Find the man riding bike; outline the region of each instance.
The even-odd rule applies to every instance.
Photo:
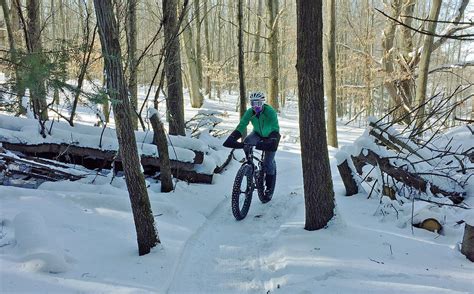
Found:
[[[269,105],[265,104],[265,95],[261,92],[252,92],[249,97],[251,107],[244,114],[235,130],[232,132],[223,145],[230,148],[236,148],[239,144],[237,141],[246,130],[250,121],[253,127],[253,131],[244,139],[243,144],[248,145],[256,146],[257,149],[264,151],[263,170],[265,174],[265,187],[266,185],[265,195],[269,196],[273,195],[276,181],[276,168],[275,155],[280,139],[278,118],[275,110]]]

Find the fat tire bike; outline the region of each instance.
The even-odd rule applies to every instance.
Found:
[[[232,193],[231,203],[233,216],[239,221],[245,218],[249,210],[252,200],[254,190],[256,189],[259,198],[262,203],[267,203],[272,199],[273,193],[267,194],[265,192],[265,174],[262,167],[263,162],[264,152],[261,153],[261,157],[259,158],[253,154],[253,150],[254,146],[252,145],[245,144],[244,147],[246,158],[236,175],[233,186]]]

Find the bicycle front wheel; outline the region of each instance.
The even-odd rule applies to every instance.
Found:
[[[252,200],[253,188],[253,167],[248,164],[243,164],[237,173],[233,186],[231,203],[232,207],[232,212],[236,220],[241,220],[245,218],[248,212]]]

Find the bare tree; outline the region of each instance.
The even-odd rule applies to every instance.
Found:
[[[278,1],[272,0],[267,0],[267,5],[268,25],[269,35],[267,40],[269,53],[268,54],[269,73],[268,82],[268,92],[267,94],[268,98],[268,102],[275,110],[279,110],[278,88],[279,78],[278,51]]]
[[[144,177],[140,169],[140,164],[137,146],[133,128],[131,108],[126,85],[123,69],[119,39],[119,34],[111,0],[94,0],[95,8],[99,30],[99,33],[107,76],[107,90],[113,102],[114,116],[117,128],[116,129],[119,147],[133,214],[137,236],[139,255],[145,255],[160,242],[155,225]]]
[[[179,26],[177,20],[177,5],[176,0],[163,0],[163,20],[164,30],[166,49],[164,65],[167,83],[167,107],[169,114],[169,132],[173,135],[185,135],[184,110],[181,69],[179,35],[178,36]],[[186,6],[188,1],[186,0],[184,6]]]
[[[327,101],[327,136],[329,145],[337,148],[338,146],[336,122],[336,40],[336,19],[335,15],[336,7],[336,0],[326,0],[326,15],[327,31],[324,40],[327,60],[326,64],[325,79],[325,85]]]
[[[419,75],[417,80],[416,97],[416,102],[418,109],[416,116],[416,130],[422,130],[425,119],[424,115],[427,85],[429,65],[431,56],[434,37],[433,34],[435,33],[439,14],[442,0],[433,0],[429,16],[429,19],[427,31],[429,34],[424,36],[424,40],[422,50],[421,59],[419,67]]]
[[[246,99],[245,78],[244,65],[243,30],[243,14],[242,7],[243,3],[241,2],[244,0],[238,0],[238,12],[237,16],[238,20],[238,59],[239,81],[240,107],[240,117],[242,118],[246,111]]]
[[[39,1],[35,0],[27,0],[27,14],[28,18],[27,25],[27,34],[25,34],[26,42],[29,56],[28,61],[28,65],[31,79],[28,83],[29,85],[32,104],[35,117],[43,121],[48,119],[48,112],[46,98],[45,75],[39,71],[44,70],[47,62],[46,57],[43,53],[41,38],[40,6]]]
[[[138,107],[138,93],[137,72],[138,68],[137,61],[137,7],[137,0],[127,0],[127,20],[126,24],[128,56],[128,65],[129,73],[128,88],[130,92],[130,97],[133,113],[133,126],[136,130],[138,127],[138,121],[136,116]]]
[[[324,89],[323,85],[322,42],[323,31],[322,18],[322,1],[315,1],[297,0],[297,65],[299,108],[299,123],[301,142],[301,152],[303,172],[306,217],[305,230],[317,230],[325,227],[334,214],[334,194],[328,155],[324,110]]]

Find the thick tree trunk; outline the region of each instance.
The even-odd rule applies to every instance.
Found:
[[[431,55],[434,36],[431,34],[435,33],[439,14],[442,0],[433,0],[429,16],[429,20],[427,23],[427,28],[426,30],[428,34],[424,36],[423,47],[421,56],[421,60],[419,66],[419,72],[418,77],[416,81],[416,104],[418,108],[415,119],[415,129],[418,133],[422,130],[424,123],[426,119],[425,114],[425,108],[426,94],[428,75],[429,66]]]
[[[126,24],[127,32],[128,63],[129,73],[128,87],[130,94],[130,99],[133,112],[132,120],[134,129],[138,129],[138,117],[137,119],[138,100],[137,69],[137,56],[136,58],[137,46],[137,0],[127,0],[127,26]]]
[[[37,70],[46,66],[46,58],[42,51],[41,35],[40,8],[39,1],[35,0],[27,0],[27,13],[28,17],[27,26],[27,30],[28,34],[27,39],[28,40],[27,45],[29,55],[30,63],[34,65]],[[43,121],[48,120],[48,114],[46,97],[45,78],[46,78],[42,73],[36,72],[32,72],[31,75],[32,81],[29,81],[30,94],[34,112],[36,118],[38,118]]]
[[[278,90],[279,76],[278,53],[278,21],[277,17],[278,9],[278,1],[271,0],[267,0],[267,4],[268,26],[270,31],[270,35],[268,37],[268,43],[267,43],[269,52],[268,55],[268,59],[269,69],[267,101],[275,110],[279,111],[279,95]]]
[[[167,86],[167,107],[169,114],[169,133],[173,135],[185,135],[184,110],[181,69],[180,52],[179,38],[178,34],[179,28],[177,21],[177,5],[176,0],[163,0],[163,20],[166,50],[164,64],[166,74]]]
[[[245,77],[244,66],[243,31],[243,12],[242,10],[243,0],[238,0],[238,16],[237,14],[238,21],[238,61],[239,83],[240,105],[240,118],[242,118],[246,111],[247,104],[246,100]],[[246,134],[241,134],[245,137]]]
[[[164,128],[163,124],[159,118],[157,112],[150,117],[150,121],[154,132],[153,137],[153,143],[157,146],[159,154],[160,170],[161,192],[169,192],[173,190],[173,186],[170,162],[168,150],[168,145]]]
[[[324,108],[324,89],[323,84],[322,43],[323,28],[322,21],[322,1],[315,1],[297,0],[297,62],[296,67],[298,80],[299,106],[299,120],[301,143],[301,152],[303,172],[306,217],[305,230],[317,230],[325,227],[334,214],[335,201],[327,148]]]
[[[137,236],[139,255],[147,254],[154,247],[160,242],[157,231],[155,227],[153,215],[149,200],[144,177],[141,172],[137,146],[132,123],[132,114],[123,71],[119,38],[119,34],[111,0],[94,0],[96,15],[99,28],[99,32],[104,60],[107,73],[107,88],[112,99],[116,101],[113,105],[118,142],[124,169],[126,183],[130,198]]]
[[[326,0],[326,21],[327,25],[326,36],[324,39],[326,46],[325,45],[327,60],[327,70],[325,73],[325,85],[327,101],[327,136],[329,145],[336,148],[338,147],[336,119],[336,48],[336,42],[335,38],[336,32],[336,20],[335,13],[336,7],[335,0]]]

